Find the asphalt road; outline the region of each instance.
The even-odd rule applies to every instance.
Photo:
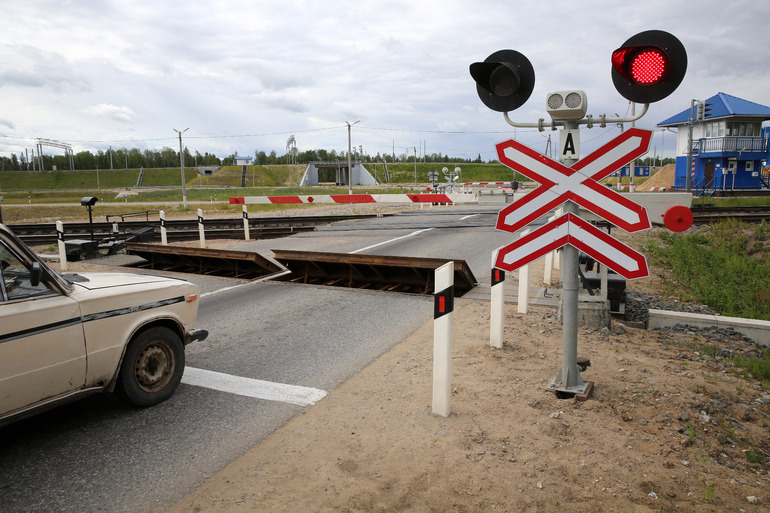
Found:
[[[149,409],[132,409],[111,395],[94,396],[0,429],[0,508],[3,512],[98,511],[122,512],[161,511],[242,454],[308,406],[215,390],[209,387],[183,383],[171,400]],[[197,325],[210,331],[208,340],[187,347],[187,368],[214,371],[236,379],[285,384],[323,392],[332,390],[432,317],[432,297],[269,282],[248,282],[188,275],[203,291]],[[451,209],[416,211],[406,215],[374,220],[338,223],[319,231],[286,238],[251,242],[241,246],[270,256],[272,248],[465,259],[480,283],[488,282],[491,250],[513,241],[513,237],[493,229],[496,209]]]

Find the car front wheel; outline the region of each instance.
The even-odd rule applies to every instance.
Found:
[[[178,335],[168,328],[157,326],[139,333],[128,345],[120,370],[116,390],[124,399],[133,405],[143,407],[155,405],[169,398],[177,388],[181,380],[185,363],[184,346]]]

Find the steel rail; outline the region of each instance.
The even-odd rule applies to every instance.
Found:
[[[761,223],[763,220],[770,221],[770,206],[729,207],[693,206],[691,209],[693,213],[694,220],[694,224],[710,224],[730,219],[734,219],[749,223]]]

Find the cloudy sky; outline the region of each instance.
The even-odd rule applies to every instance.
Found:
[[[770,48],[765,39],[770,3],[754,1],[709,1],[650,0],[645,2],[480,0],[231,1],[225,0],[168,1],[126,0],[10,0],[2,8],[4,22],[0,35],[0,156],[32,149],[38,137],[71,143],[75,152],[114,148],[179,148],[175,129],[186,129],[183,142],[192,152],[251,155],[256,151],[285,153],[287,140],[294,134],[298,149],[347,150],[347,122],[361,121],[352,130],[353,144],[371,155],[378,153],[439,153],[468,158],[494,159],[494,144],[513,137],[543,152],[550,134],[558,142],[557,132],[510,128],[501,114],[487,109],[479,100],[467,67],[500,49],[515,49],[528,56],[537,74],[534,94],[510,118],[528,123],[544,117],[547,92],[581,88],[588,95],[589,115],[626,115],[631,107],[614,89],[610,76],[610,53],[637,32],[652,29],[669,30],[685,44],[690,65],[682,85],[668,98],[653,105],[636,126],[647,128],[689,107],[691,99],[705,99],[720,91],[770,106]],[[619,126],[582,131],[583,153],[621,133]],[[673,155],[675,136],[658,130],[651,145],[658,154]]]

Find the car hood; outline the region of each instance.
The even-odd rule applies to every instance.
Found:
[[[64,276],[72,283],[74,287],[81,287],[88,290],[93,290],[134,285],[151,284],[157,284],[161,283],[172,284],[184,283],[184,280],[166,277],[128,273],[78,273],[73,275],[69,274]]]

